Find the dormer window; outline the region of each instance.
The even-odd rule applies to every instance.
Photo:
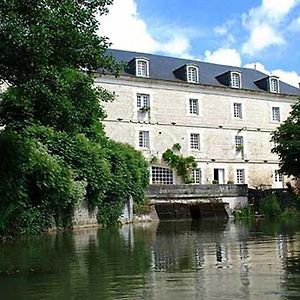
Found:
[[[187,81],[191,83],[197,83],[199,80],[198,67],[194,66],[187,66]]]
[[[234,88],[241,88],[241,74],[238,72],[231,72],[231,87]]]
[[[143,59],[136,58],[136,76],[143,77],[149,77],[149,60],[143,58]]]
[[[269,80],[269,91],[275,93],[279,93],[279,79],[276,77],[270,77]]]

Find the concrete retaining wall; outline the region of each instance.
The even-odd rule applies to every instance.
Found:
[[[74,227],[83,227],[98,226],[97,215],[97,209],[91,210],[88,206],[87,202],[83,200],[83,202],[79,204],[78,208],[75,210],[74,217],[73,221]],[[122,224],[129,223],[133,222],[133,201],[131,196],[128,201],[124,206],[121,217],[119,219]]]
[[[152,204],[167,203],[180,203],[184,204],[201,203],[228,203],[230,211],[239,206],[243,206],[247,204],[248,198],[248,189],[247,185],[232,185],[226,184],[222,185],[216,184],[211,184],[207,185],[151,185],[148,190],[148,196]]]

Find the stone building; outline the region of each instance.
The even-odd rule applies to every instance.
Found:
[[[192,173],[194,183],[206,184],[216,182],[225,183],[247,184],[251,187],[264,186],[278,188],[284,187],[284,178],[278,171],[278,156],[270,152],[273,146],[270,140],[271,133],[280,123],[288,117],[292,104],[298,100],[300,90],[281,81],[275,76],[269,76],[257,70],[227,66],[149,54],[115,50],[109,50],[111,54],[126,64],[126,70],[117,78],[111,75],[96,76],[95,84],[116,93],[115,102],[105,104],[107,118],[104,122],[108,136],[115,140],[129,144],[142,151],[151,164],[151,184],[166,184],[181,183],[181,179],[172,170],[168,169],[161,158],[163,152],[175,144],[181,144],[181,154],[195,156],[198,166]]]

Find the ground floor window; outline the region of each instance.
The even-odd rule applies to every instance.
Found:
[[[152,166],[151,168],[151,172],[152,184],[165,184],[167,185],[174,184],[174,182],[173,171],[169,169],[164,167]]]
[[[275,170],[274,173],[274,178],[275,182],[283,182],[283,174],[278,171],[280,170]]]
[[[237,169],[236,172],[236,180],[237,184],[244,184],[245,182],[245,174],[244,169]]]
[[[197,169],[193,169],[191,173],[191,175],[192,183],[197,184],[201,184],[201,169],[199,168],[195,168]]]

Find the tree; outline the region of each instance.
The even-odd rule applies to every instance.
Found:
[[[292,110],[289,116],[285,122],[278,127],[272,136],[272,140],[275,145],[271,152],[279,154],[280,162],[281,172],[289,176],[300,177],[300,101],[292,106]]]
[[[0,125],[5,127],[0,133],[0,158],[0,178],[0,210],[5,212],[6,221],[0,220],[1,227],[21,231],[39,232],[54,225],[64,227],[72,225],[72,218],[74,210],[79,201],[85,199],[91,208],[98,208],[100,221],[104,223],[115,222],[120,214],[122,206],[129,194],[138,202],[142,202],[148,178],[147,165],[141,154],[129,146],[110,141],[106,136],[101,122],[106,116],[100,102],[113,101],[114,95],[100,88],[93,87],[93,70],[117,74],[120,67],[113,58],[105,54],[109,45],[107,39],[96,34],[98,27],[96,15],[107,13],[107,5],[111,4],[112,0],[63,0],[4,0],[0,7],[0,78],[9,84],[7,90],[0,95]]]
[[[108,12],[107,6],[112,4],[112,0],[65,0],[61,1],[57,0],[2,0],[0,11],[0,78],[12,84],[18,84],[27,82],[32,78],[38,78],[46,74],[54,68],[83,68],[91,71],[100,68],[104,68],[110,71],[115,71],[117,65],[113,58],[105,55],[108,44],[107,37],[100,37],[97,35],[98,23],[96,19],[96,15],[102,15]]]

